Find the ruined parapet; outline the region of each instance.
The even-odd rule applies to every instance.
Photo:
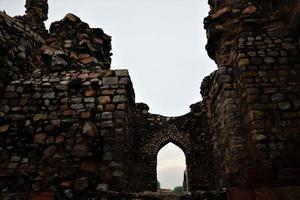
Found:
[[[299,16],[299,1],[292,0],[278,1],[222,0],[216,5],[211,4],[212,8],[209,15],[205,20],[208,40],[207,48],[209,56],[216,62],[218,68],[213,79],[209,80],[210,90],[203,92],[205,101],[208,111],[210,127],[217,169],[216,173],[219,187],[226,186],[268,187],[294,185],[300,185],[299,171],[300,167],[299,158],[299,137],[300,131],[299,114],[300,82],[298,78],[300,74],[299,45],[299,24],[297,16]]]
[[[0,60],[1,61],[0,68],[0,99],[9,82],[30,76],[35,69],[42,69],[42,73],[46,73],[56,71],[63,71],[69,69],[80,70],[84,68],[105,69],[110,69],[111,59],[111,38],[102,31],[104,30],[97,28],[90,28],[89,25],[83,22],[76,16],[69,14],[61,21],[53,23],[50,29],[50,36],[44,26],[44,21],[47,19],[48,5],[46,0],[42,0],[30,1],[28,0],[26,4],[27,11],[25,16],[11,17],[0,11],[0,53],[1,51]]]
[[[51,24],[49,37],[46,41],[46,45],[42,46],[43,60],[45,63],[45,70],[54,71],[59,71],[69,69],[74,69],[76,70],[84,68],[106,69],[110,69],[111,59],[111,37],[105,34],[101,28],[90,28],[88,24],[83,22],[76,16],[72,14],[67,14],[62,20]]]
[[[48,35],[48,34],[43,21],[47,20],[48,8],[47,0],[26,0],[26,14],[23,16],[10,17],[4,12],[0,12],[0,53],[1,51],[0,60],[1,61],[0,68],[0,98],[7,84],[11,81],[19,79],[28,76],[37,68],[41,67],[42,63],[40,59],[40,49]]]
[[[26,15],[25,15],[22,17],[25,23],[29,24],[31,29],[35,32],[39,33],[39,34],[45,38],[47,37],[48,33],[45,27],[44,21],[45,22],[48,18],[48,0],[26,0],[26,6],[25,4],[26,11]]]
[[[40,56],[40,48],[46,41],[38,34],[31,30],[30,25],[23,23],[23,21],[9,16],[3,12],[0,12],[0,99],[6,87],[9,82],[31,75],[31,74],[35,69],[39,68],[41,64],[39,54]]]

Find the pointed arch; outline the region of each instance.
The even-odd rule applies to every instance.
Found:
[[[147,167],[149,172],[148,176],[150,177],[152,187],[156,187],[157,183],[157,155],[160,149],[170,142],[174,143],[177,146],[182,150],[184,154],[186,159],[186,163],[187,177],[185,177],[188,182],[187,184],[191,188],[192,186],[190,181],[191,180],[192,173],[188,173],[191,171],[191,167],[193,163],[191,135],[189,133],[181,132],[174,124],[170,123],[156,131],[152,137],[148,137],[144,139],[144,141],[139,148],[140,154],[142,159]]]
[[[149,155],[148,156],[152,157],[156,157],[160,149],[165,145],[170,142],[174,143],[176,145],[182,149],[186,156],[186,159],[191,153],[191,139],[189,134],[184,134],[179,131],[178,131],[177,127],[171,124],[168,125],[168,126],[160,130],[156,135],[157,136],[152,138],[142,147],[142,151]]]
[[[186,179],[185,175],[186,167],[186,156],[183,150],[177,145],[172,142],[169,142],[163,146],[159,151],[157,154],[157,164],[156,168],[157,174],[157,180],[164,189],[172,189],[176,187],[177,186],[184,186],[184,179],[185,181]],[[188,186],[185,186],[185,190],[187,191]]]

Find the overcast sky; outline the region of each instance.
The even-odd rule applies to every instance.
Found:
[[[157,157],[157,178],[160,183],[161,183],[161,188],[174,189],[174,187],[178,186],[182,186],[183,180],[184,169],[186,168],[186,164],[184,152],[178,147],[172,143],[168,143],[165,147],[160,150]]]
[[[203,28],[203,18],[207,15],[209,8],[207,4],[207,0],[49,0],[49,19],[46,23],[48,28],[50,23],[61,19],[68,13],[74,13],[84,21],[89,23],[91,27],[101,27],[108,35],[112,36],[113,57],[112,58],[112,69],[128,69],[132,80],[136,95],[136,101],[147,103],[150,108],[150,112],[170,116],[178,116],[187,113],[191,104],[201,100],[200,91],[200,84],[203,78],[216,69],[216,65],[209,58],[205,50],[206,38],[205,32]],[[0,0],[0,10],[4,10],[11,15],[23,15],[25,11],[25,0]]]

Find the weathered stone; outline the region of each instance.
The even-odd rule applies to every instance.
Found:
[[[60,143],[64,142],[65,137],[61,135],[60,135],[56,137],[55,142],[56,144],[60,144]]]
[[[269,64],[273,64],[275,61],[273,57],[265,57],[264,60],[265,63]]]
[[[125,78],[121,78],[119,81],[119,84],[126,84],[124,85],[129,84],[130,81],[128,77],[123,77]]]
[[[46,120],[48,118],[47,114],[36,114],[33,118],[34,121]]]
[[[49,146],[43,153],[43,158],[41,159],[45,160],[51,158],[55,153],[57,149],[57,147],[55,146]]]
[[[97,93],[93,90],[89,90],[85,91],[85,96],[88,97],[94,97],[96,94]]]
[[[48,93],[44,93],[42,97],[43,98],[47,99],[51,99],[55,98],[55,93],[53,92],[46,92]]]
[[[109,128],[114,126],[113,121],[101,121],[100,125],[102,129],[103,128]]]
[[[212,15],[212,19],[214,19],[218,18],[223,15],[230,12],[232,10],[228,7],[225,7],[221,9],[216,12]]]
[[[242,14],[252,14],[256,12],[257,10],[257,8],[253,5],[248,6],[246,9],[245,8],[242,12]]]
[[[84,108],[84,105],[82,104],[71,104],[70,106],[72,109],[79,110]]]
[[[92,116],[91,112],[81,112],[80,115],[81,118],[84,119],[90,118]]]
[[[94,137],[98,135],[99,133],[97,126],[93,123],[91,122],[86,122],[83,127],[83,134],[89,136]]]
[[[77,191],[81,191],[85,189],[89,186],[89,180],[85,177],[81,178],[77,178],[75,181],[75,184],[74,184]]]
[[[111,120],[112,118],[112,112],[103,112],[101,115],[101,119],[104,120]]]
[[[99,192],[108,191],[108,185],[106,184],[98,184],[96,188],[97,191]]]
[[[127,70],[105,70],[110,68],[110,37],[104,34],[102,30],[91,28],[74,15],[69,14],[62,20],[51,25],[49,34],[42,25],[46,17],[47,4],[45,0],[38,1],[28,0],[27,4],[32,3],[33,7],[27,7],[27,16],[12,18],[0,11],[0,30],[1,68],[0,91],[1,95],[0,116],[0,129],[4,129],[0,142],[0,175],[4,177],[0,181],[2,192],[22,192],[23,198],[16,196],[10,198],[29,199],[34,192],[49,191],[55,193],[55,198],[70,199],[76,198],[87,199],[102,198],[123,199],[144,199],[146,194],[101,193],[94,196],[97,184],[103,182],[116,191],[136,190],[156,190],[156,164],[157,152],[166,144],[171,141],[179,145],[186,155],[188,173],[184,185],[189,184],[191,192],[204,188],[215,189],[215,186],[227,186],[229,198],[232,187],[248,188],[251,194],[237,196],[233,198],[264,198],[253,187],[264,186],[269,189],[275,186],[296,184],[298,175],[286,170],[285,175],[281,168],[299,168],[298,157],[299,109],[299,41],[295,25],[298,14],[297,1],[265,2],[209,1],[212,9],[209,16],[205,21],[208,39],[207,49],[209,56],[217,63],[217,70],[204,80],[201,87],[202,101],[191,106],[191,113],[178,117],[165,117],[149,113],[149,107],[141,104],[135,104],[133,91]],[[6,176],[11,179],[14,187],[4,181]],[[255,169],[245,169],[245,166],[254,166]],[[208,197],[202,193],[202,198]]]
[[[73,150],[73,154],[78,157],[86,157],[90,154],[89,151],[89,146],[88,148],[87,144],[78,144],[74,146]]]
[[[129,76],[128,70],[115,70],[115,75],[118,76]]]
[[[92,161],[83,161],[81,164],[81,169],[84,171],[91,172],[95,172],[97,167],[96,163]]]
[[[32,200],[54,200],[55,198],[55,194],[53,193],[39,193],[35,194],[32,194],[31,196]]]
[[[284,96],[286,95],[279,93],[277,93],[273,95],[272,94],[271,98],[273,102],[279,102],[284,101],[286,97]]]
[[[79,61],[83,63],[83,64],[87,64],[91,63],[95,61],[95,58],[93,57],[90,57],[82,59]]]
[[[47,136],[46,133],[37,133],[39,134],[35,134],[34,138],[34,142],[36,143],[40,143],[40,144],[44,143]]]
[[[102,81],[103,85],[117,85],[118,83],[118,77],[103,77]]]
[[[122,103],[127,102],[127,97],[123,95],[116,95],[115,97],[114,95],[113,102],[116,103]]]
[[[11,125],[7,124],[5,125],[1,125],[0,128],[0,133],[2,133],[7,132],[10,126]]]
[[[282,110],[288,110],[291,106],[292,105],[288,102],[280,102],[279,104],[279,108]]]
[[[94,97],[87,97],[89,98],[84,98],[84,102],[87,103],[94,103],[95,99]]]
[[[238,66],[240,67],[250,64],[250,63],[249,59],[240,59],[239,62]]]
[[[72,199],[73,199],[74,196],[72,190],[71,189],[67,189],[63,191],[65,192],[64,193],[67,198]]]
[[[99,103],[102,104],[106,104],[111,102],[111,100],[110,96],[100,96],[98,99]]]

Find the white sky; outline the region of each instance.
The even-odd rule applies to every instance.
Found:
[[[112,58],[112,69],[122,68],[128,69],[132,80],[136,95],[136,101],[147,103],[150,108],[150,112],[170,116],[178,116],[187,113],[191,104],[201,100],[199,90],[202,79],[216,69],[216,65],[209,58],[205,50],[206,36],[203,26],[203,20],[208,14],[209,8],[206,0],[48,0],[49,4],[49,19],[46,23],[48,28],[50,23],[62,19],[68,12],[73,13],[89,24],[92,27],[101,27],[108,35],[112,36],[113,57]],[[0,0],[0,10],[4,10],[11,15],[23,15],[25,11],[25,0]],[[179,172],[177,166],[170,168],[165,176]],[[177,185],[182,184],[182,180],[176,184],[169,178],[169,184]],[[171,148],[170,152],[174,156],[178,154]],[[166,159],[169,156],[161,156]],[[183,176],[180,171],[179,176]],[[179,158],[177,163],[181,162]]]
[[[178,147],[172,143],[169,143],[161,149],[158,154],[157,159],[157,178],[161,185],[161,188],[168,189],[173,189],[177,186],[182,186],[183,182],[183,177],[184,171],[186,167],[186,159],[183,151]]]

